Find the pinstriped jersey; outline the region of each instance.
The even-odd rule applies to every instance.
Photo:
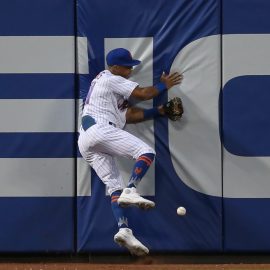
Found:
[[[117,127],[122,129],[125,125],[126,121],[125,113],[126,115],[127,108],[125,108],[124,103],[130,96],[132,92],[138,85],[137,83],[124,78],[120,76],[114,75],[108,70],[104,70],[98,74],[96,78],[92,82],[84,105],[83,115],[89,115],[93,117],[97,123],[105,123],[109,124],[109,122],[114,123]]]

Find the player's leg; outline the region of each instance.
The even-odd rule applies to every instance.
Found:
[[[111,154],[113,156],[119,156],[124,157],[131,158],[136,160],[135,164],[133,168],[129,182],[129,187],[136,187],[146,173],[149,168],[155,157],[155,151],[147,144],[140,139],[133,135],[123,130],[109,126],[103,128],[104,134],[109,134],[105,136],[106,140],[102,141],[102,143],[95,145],[99,152],[103,152]]]
[[[93,168],[96,172],[99,177],[104,183],[107,186],[109,195],[111,196],[111,205],[112,211],[116,220],[119,230],[114,237],[114,241],[121,246],[125,247],[133,254],[138,256],[142,256],[148,254],[149,252],[148,248],[143,245],[140,241],[135,238],[128,224],[128,218],[126,214],[126,210],[118,205],[118,200],[122,192],[123,184],[122,178],[120,174],[116,165],[115,159],[111,156],[103,153],[92,153],[87,158]]]
[[[122,192],[122,190],[118,190],[111,193],[111,205],[112,211],[117,222],[118,228],[128,228],[128,218],[126,215],[125,210],[121,207],[119,206],[118,201],[119,198]]]
[[[155,155],[152,153],[146,153],[142,155],[136,160],[136,161],[131,174],[127,188],[124,189],[119,199],[118,200],[119,205],[123,207],[135,205],[143,209],[149,209],[154,207],[155,203],[151,201],[141,197],[138,193],[136,189],[142,178],[145,175],[154,159]]]
[[[146,173],[151,165],[155,157],[155,154],[153,153],[145,153],[140,156],[139,156],[134,165],[131,175],[130,180],[129,178],[128,188],[134,187],[136,188],[140,182],[143,177]]]
[[[156,152],[149,146],[141,140],[133,135],[123,130],[114,127],[110,125],[95,125],[88,130],[80,134],[79,143],[79,147],[82,154],[89,152],[89,148],[93,152],[106,153],[112,156],[118,156],[136,159],[137,163],[132,172],[130,179],[130,187],[124,189],[118,201],[121,206],[136,206],[145,209],[151,208],[155,206],[154,202],[143,198],[138,194],[136,189],[133,185],[134,175],[136,180],[137,185],[147,171]],[[138,167],[138,170],[135,168]],[[137,166],[139,164],[140,167]]]
[[[103,153],[95,153],[89,152],[87,159],[90,165],[95,171],[98,176],[106,186],[108,192],[111,197],[111,207],[117,223],[119,228],[128,227],[128,219],[125,213],[125,210],[118,205],[117,201],[121,194],[124,187],[124,183],[113,157],[107,154]]]
[[[128,185],[128,187],[124,189],[118,201],[119,204],[124,207],[127,206],[136,206],[145,209],[153,208],[156,205],[152,201],[142,198],[137,192],[136,188],[144,175],[146,174],[150,166],[154,159],[155,155],[155,151],[148,145],[138,138],[128,132],[111,127],[108,129],[111,129],[110,134],[105,142],[103,142],[101,151],[106,151],[113,155],[136,159],[135,165],[132,170]]]
[[[104,153],[93,152],[93,145],[95,145],[99,136],[97,133],[98,129],[97,130],[92,127],[88,131],[81,130],[78,144],[81,153],[83,157],[95,171],[99,177],[103,182],[106,186],[111,197],[111,204],[112,210],[119,228],[124,227],[128,227],[128,221],[123,209],[119,207],[117,201],[124,187],[123,181],[118,169],[112,156]]]
[[[107,187],[111,198],[111,207],[119,228],[118,233],[114,237],[114,241],[120,245],[125,247],[133,254],[139,256],[145,255],[149,253],[148,248],[143,245],[140,241],[135,238],[130,228],[128,228],[128,220],[125,211],[118,203],[118,199],[124,186],[123,181],[115,162],[114,158],[105,152],[110,152],[102,143],[111,137],[110,130],[95,125],[86,131],[81,128],[78,144],[81,153],[83,157],[96,172],[99,177]],[[102,153],[97,152],[102,149]]]

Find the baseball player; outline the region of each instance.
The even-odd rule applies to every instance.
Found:
[[[78,141],[79,149],[84,159],[87,161],[107,187],[111,198],[111,207],[119,228],[118,232],[114,237],[114,241],[120,245],[125,247],[133,254],[138,256],[148,254],[149,250],[138,240],[134,236],[132,231],[129,227],[124,207],[131,206],[135,206],[144,209],[154,208],[155,203],[140,196],[136,189],[139,183],[149,168],[155,157],[155,151],[148,145],[140,139],[129,133],[123,130],[126,123],[135,123],[163,115],[166,115],[166,111],[163,105],[149,109],[144,109],[128,106],[128,98],[133,97],[139,100],[150,100],[182,81],[182,74],[176,73],[167,75],[163,74],[158,85],[141,88],[137,83],[128,79],[132,71],[133,66],[139,65],[141,61],[132,58],[131,53],[127,50],[123,48],[118,48],[109,52],[106,57],[108,69],[100,72],[92,82],[86,99],[82,116],[82,122]],[[136,160],[127,187],[125,186],[116,164],[115,157],[120,156]]]

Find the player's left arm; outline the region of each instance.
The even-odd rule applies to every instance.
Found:
[[[126,123],[136,123],[162,116],[167,116],[170,120],[175,121],[181,119],[184,112],[182,101],[179,97],[175,97],[170,100],[166,103],[157,107],[156,107],[149,109],[145,109],[139,108],[134,106],[128,107],[126,114]]]

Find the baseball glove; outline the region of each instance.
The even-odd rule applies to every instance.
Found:
[[[184,111],[181,99],[178,97],[174,97],[174,98],[168,101],[164,106],[165,115],[167,115],[167,117],[173,121],[176,121],[180,119],[181,118]]]

